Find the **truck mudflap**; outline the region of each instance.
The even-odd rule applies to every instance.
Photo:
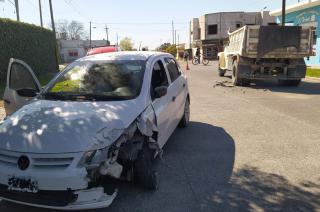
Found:
[[[31,201],[27,202],[22,201],[24,200],[19,200],[12,198],[4,197],[0,197],[0,201],[2,199],[11,202],[19,204],[25,205],[42,208],[60,210],[83,210],[94,209],[105,208],[111,205],[113,201],[117,195],[118,191],[117,190],[111,195],[104,193],[104,188],[102,187],[97,187],[92,189],[75,191],[73,192],[76,197],[77,197],[75,201],[64,206],[58,206],[42,204],[32,203]]]

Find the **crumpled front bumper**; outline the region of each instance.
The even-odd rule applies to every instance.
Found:
[[[102,187],[96,187],[98,188],[94,188],[86,190],[75,191],[73,192],[77,197],[75,201],[66,205],[62,206],[63,205],[50,204],[48,201],[48,204],[41,204],[35,203],[32,201],[24,202],[26,201],[13,197],[15,196],[9,197],[8,197],[1,195],[0,198],[1,199],[11,202],[19,204],[43,208],[61,210],[82,210],[95,209],[109,207],[117,195],[117,190],[111,195],[104,193],[104,188]]]

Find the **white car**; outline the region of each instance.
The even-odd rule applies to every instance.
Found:
[[[99,183],[102,176],[109,176],[113,178],[129,180],[149,189],[157,189],[157,175],[152,166],[152,160],[161,152],[163,147],[177,126],[185,127],[189,123],[190,101],[187,80],[173,56],[164,53],[146,52],[117,52],[84,57],[70,64],[43,89],[28,65],[21,61],[15,59],[11,59],[8,70],[7,83],[4,96],[5,108],[9,115],[0,126],[0,198],[16,203],[46,208],[68,210],[75,210],[101,208],[109,206],[116,196],[117,190],[112,194],[107,194]]]

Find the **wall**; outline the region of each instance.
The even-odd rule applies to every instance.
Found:
[[[306,59],[307,66],[308,65],[315,65],[319,66],[320,64],[320,27],[318,23],[319,23],[320,19],[320,6],[315,6],[317,7],[314,7],[298,11],[286,14],[286,23],[289,23],[294,25],[305,26],[312,26],[317,28],[315,32],[317,36],[316,43],[314,47],[314,48],[316,52],[316,56],[311,56],[309,60]],[[282,16],[278,16],[277,19],[277,23],[281,23]]]

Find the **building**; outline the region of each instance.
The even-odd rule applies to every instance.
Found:
[[[203,55],[207,58],[212,59],[216,59],[219,51],[223,51],[223,46],[227,43],[228,39],[228,31],[233,31],[246,25],[267,25],[271,23],[275,23],[275,17],[271,17],[268,11],[261,12],[222,12],[216,13],[206,14],[198,18],[194,18],[191,22],[190,27],[190,43],[187,48],[189,49],[200,48]]]
[[[310,58],[306,58],[307,65],[320,66],[320,41],[318,36],[320,32],[320,28],[318,25],[320,18],[320,0],[307,0],[296,4],[287,6],[286,9],[286,25],[305,26],[311,26],[314,28],[313,35],[313,54]],[[278,9],[269,13],[271,15],[276,17],[278,23],[281,23],[282,17],[282,9]]]
[[[82,57],[86,56],[87,52],[90,48],[90,41],[88,40],[59,40],[59,45],[61,62],[64,63],[69,63],[73,61]],[[91,42],[91,46],[92,48],[99,47],[103,47],[108,45],[109,43],[105,40],[92,40]]]

